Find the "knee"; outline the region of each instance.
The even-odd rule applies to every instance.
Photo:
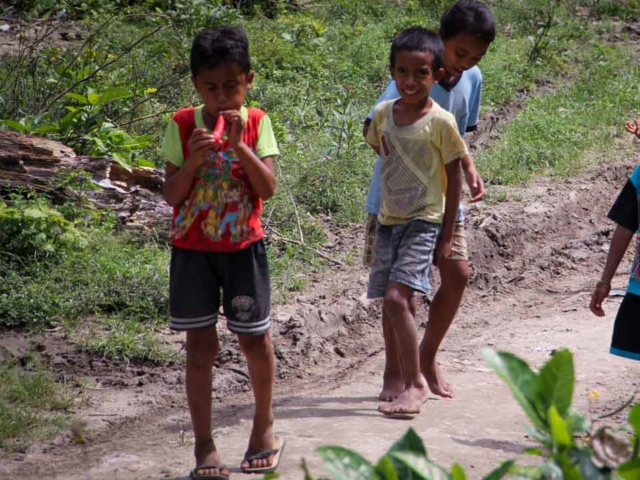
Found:
[[[272,350],[271,338],[269,332],[262,335],[239,335],[239,344],[244,355],[248,357],[252,356],[269,354]]]
[[[193,342],[187,346],[187,365],[193,368],[200,369],[211,369],[219,352],[218,346],[202,342]]]
[[[455,261],[447,261],[445,267],[441,273],[443,283],[447,284],[449,288],[454,287],[452,288],[464,289],[469,281],[470,275],[469,263],[465,261]]]
[[[389,290],[385,295],[384,300],[383,307],[390,315],[395,316],[404,313],[409,307],[409,303],[408,299],[401,295],[400,291],[394,290]]]

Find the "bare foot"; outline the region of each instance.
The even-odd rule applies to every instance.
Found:
[[[414,385],[404,390],[392,403],[379,406],[379,411],[386,415],[394,416],[398,415],[399,416],[405,415],[410,416],[419,414],[423,403],[427,400],[429,393],[426,382],[422,381],[425,383],[418,385]]]
[[[209,476],[224,476],[229,477],[230,473],[226,467],[222,467],[222,462],[212,439],[211,439],[200,442],[196,442],[194,452],[197,466],[206,465],[211,465],[220,466],[220,468],[210,468],[197,470],[194,474],[194,478]]]
[[[434,361],[428,366],[421,370],[426,380],[429,388],[433,394],[446,398],[453,398],[453,386],[443,378],[442,372],[438,363]]]
[[[247,455],[254,454],[274,448],[275,441],[273,433],[273,425],[271,421],[266,422],[262,420],[254,419],[254,423],[247,451]],[[263,468],[270,467],[273,463],[275,453],[264,458],[255,459],[250,462],[245,458],[241,464],[241,470],[256,468]]]
[[[383,381],[383,388],[378,398],[384,402],[391,402],[398,398],[398,397],[404,390],[404,383],[401,377],[387,378],[385,377]]]

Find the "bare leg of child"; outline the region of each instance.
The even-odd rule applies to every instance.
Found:
[[[393,330],[389,316],[383,307],[382,317],[383,325],[383,334],[385,342],[385,368],[383,378],[383,388],[379,396],[379,400],[389,402],[394,400],[404,391],[404,383],[395,334]],[[412,296],[410,304],[411,313],[415,319],[416,313],[416,297]]]
[[[392,403],[379,406],[381,412],[389,415],[398,414],[416,414],[420,412],[421,406],[426,400],[428,396],[428,388],[425,380],[420,371],[417,331],[414,317],[411,312],[411,300],[413,293],[411,287],[395,282],[391,282],[386,291],[383,308],[387,311],[396,335],[397,345],[400,356],[404,382],[404,390]]]
[[[462,300],[469,276],[469,267],[468,262],[459,260],[447,260],[440,268],[441,284],[434,298],[429,310],[429,321],[420,348],[420,360],[421,370],[427,381],[430,390],[436,395],[450,399],[453,395],[453,388],[443,377],[436,359],[436,355],[440,345],[454,319]]]
[[[383,387],[379,397],[380,401],[390,402],[394,400],[401,394],[404,389],[404,384],[397,343],[389,314],[385,308],[383,308],[382,317],[384,342],[385,344],[385,368],[383,376]]]
[[[247,360],[255,401],[255,412],[252,430],[248,447],[248,453],[258,453],[273,448],[275,443],[273,432],[273,422],[272,395],[275,378],[275,366],[274,351],[270,331],[263,335],[239,335],[239,341],[241,349]],[[266,458],[254,460],[250,462],[243,460],[240,468],[262,468],[272,466],[274,454]]]
[[[196,466],[205,465],[223,465],[212,438],[211,427],[211,399],[212,367],[219,350],[219,341],[216,326],[186,332],[186,348],[187,352],[186,371],[186,390],[195,439],[194,453],[196,460]],[[196,476],[212,476],[216,475],[229,476],[229,471],[225,468],[213,468],[198,471]]]

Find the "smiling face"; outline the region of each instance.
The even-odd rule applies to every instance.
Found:
[[[443,65],[447,75],[454,76],[459,76],[465,71],[477,65],[484,56],[489,48],[489,44],[470,33],[461,33],[443,41],[444,52],[443,53]]]
[[[193,84],[203,100],[206,112],[213,118],[217,117],[219,112],[227,110],[238,110],[243,105],[246,94],[252,83],[254,75],[253,71],[245,73],[239,65],[232,63],[226,63],[212,69],[201,69],[192,79]]]
[[[394,64],[390,66],[391,75],[396,82],[397,89],[404,103],[411,104],[416,104],[428,100],[430,91],[434,83],[440,80],[444,73],[442,67],[434,72],[433,65],[433,61],[434,57],[433,53],[426,51],[412,51],[400,50],[395,53]]]

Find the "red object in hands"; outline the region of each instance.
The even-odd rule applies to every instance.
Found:
[[[222,137],[224,133],[225,127],[225,121],[223,116],[219,115],[214,128],[213,133],[214,146],[214,150],[217,151],[221,148],[222,142]]]

